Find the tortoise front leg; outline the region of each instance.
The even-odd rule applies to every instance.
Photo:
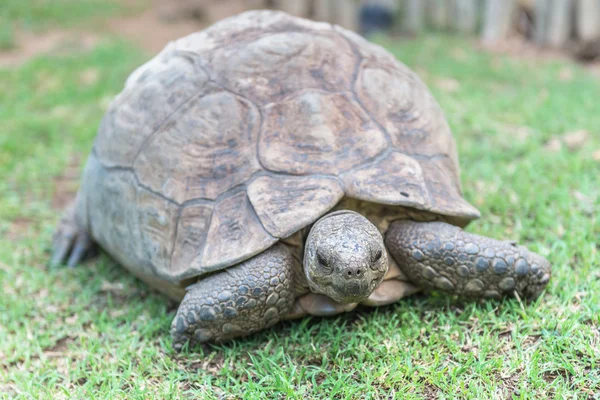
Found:
[[[443,222],[428,222],[396,221],[391,224],[385,238],[386,245],[398,265],[410,281],[426,289],[436,289],[468,297],[498,298],[502,296],[516,293],[522,297],[535,298],[539,296],[550,279],[550,264],[545,258],[522,247],[509,242],[497,240],[468,233],[457,227]]]
[[[207,277],[189,287],[173,321],[171,331],[174,348],[179,351],[186,342],[194,343],[219,342],[256,332],[273,325],[283,318],[291,309],[294,303],[293,276],[294,261],[287,246],[278,244],[264,252],[234,267]]]

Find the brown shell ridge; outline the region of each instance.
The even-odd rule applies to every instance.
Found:
[[[190,104],[194,99],[201,97],[207,92],[208,81],[203,90],[190,97],[183,102],[171,112],[151,134],[144,140],[142,144],[139,148],[134,157],[131,164],[133,166],[137,160],[139,156],[156,135],[168,122],[170,122],[172,117],[177,114],[180,110],[185,109],[185,106]]]
[[[183,203],[179,209],[177,215],[175,222],[175,230],[173,236],[173,244],[169,256],[169,268],[172,268],[174,255],[176,250],[176,244],[178,243],[179,227],[183,211],[186,207],[198,204],[208,204],[212,205],[217,204],[221,198],[233,195],[245,189],[238,185],[226,191],[217,199],[213,200],[203,199],[201,198],[188,200]],[[181,281],[191,277],[190,273],[183,272],[176,276],[164,276],[169,280],[173,279]],[[198,258],[202,259],[205,251],[206,243],[206,237],[198,251]],[[211,212],[207,222],[207,226],[210,226],[212,222],[214,214],[214,208]],[[158,276],[162,276],[161,274],[157,274]]]
[[[364,105],[360,99],[357,95],[353,87],[351,91],[354,99],[356,102],[365,113],[371,120],[380,130],[385,136],[389,144],[392,145],[391,137],[389,133],[385,128],[371,113]]]
[[[265,229],[249,199],[246,191],[240,189],[224,201],[231,200],[233,205],[242,205],[237,202],[241,200],[243,204],[242,209],[233,212],[234,215],[240,211],[239,216],[244,216],[243,221],[235,220],[234,225],[243,222],[243,229],[247,228],[251,230],[245,234],[256,233],[262,240],[262,245],[243,248],[244,244],[239,242],[231,243],[235,247],[229,247],[225,253],[228,253],[224,260],[222,257],[223,253],[222,245],[228,241],[227,235],[231,232],[226,229],[222,234],[220,229],[215,229],[215,220],[218,228],[219,221],[223,222],[222,217],[230,218],[231,214],[224,214],[216,209],[212,210],[207,228],[207,234],[205,241],[202,245],[202,250],[195,258],[189,266],[192,269],[185,269],[174,278],[179,279],[184,279],[194,276],[203,275],[244,261],[250,258],[276,243],[279,239],[273,236]],[[206,243],[216,243],[216,246],[206,246]],[[224,242],[214,242],[215,239],[223,239]],[[252,225],[259,230],[252,229]],[[238,248],[238,244],[242,246],[242,248]],[[224,202],[216,206],[221,206]]]
[[[102,162],[93,148],[89,156],[94,158],[96,163],[107,173],[116,172],[126,173],[133,177],[137,186],[136,191],[141,188],[158,197],[163,200],[175,205],[178,206],[177,214],[178,212],[177,221],[181,213],[182,207],[172,200],[156,192],[140,183],[136,174],[133,168],[117,166],[108,166],[102,163]],[[152,262],[144,262],[144,268],[150,270],[154,275],[170,281],[170,277],[160,272]],[[85,202],[87,226],[91,227],[89,203],[88,201]],[[173,240],[170,247],[169,254],[169,268],[170,266],[170,259],[175,247],[175,240]],[[142,233],[141,226],[138,225],[138,233],[141,237]],[[139,196],[139,192],[136,195],[137,198]]]
[[[398,151],[390,146],[374,156],[368,159],[365,159],[364,165],[377,163],[379,161],[385,158],[393,152],[398,152]],[[344,186],[343,181],[343,177],[351,173],[356,169],[354,168],[353,168],[346,171],[341,172],[337,177],[342,181],[342,185]],[[313,175],[317,175],[315,174],[310,174]]]
[[[173,236],[173,245],[169,257],[169,267],[171,267],[173,262],[173,256],[175,252],[176,248],[177,240],[179,233],[179,227],[181,218],[183,211],[186,207],[191,206],[198,204],[215,205],[218,201],[218,199],[213,200],[200,198],[185,201],[179,208],[175,222],[175,228]],[[206,241],[203,241],[201,250],[199,248],[199,253],[201,256],[204,252],[204,249],[206,245]],[[208,220],[208,227],[212,221],[213,214],[212,211]],[[235,187],[230,189],[226,193],[230,194],[231,189],[237,188],[239,191],[239,187]]]
[[[96,149],[92,147],[91,153],[96,159],[99,165],[103,168],[108,171],[121,171],[130,172],[136,181],[136,185],[144,189],[160,198],[177,206],[181,206],[182,205],[170,198],[165,196],[142,183],[133,167],[117,166],[111,166],[105,165],[101,159],[98,155]]]
[[[257,40],[270,36],[288,32],[295,33],[307,33],[314,34],[319,30],[313,29],[306,29],[291,22],[287,24],[275,25],[276,29],[272,27],[258,31],[249,30],[250,32],[246,31],[231,35],[230,36],[230,41],[219,45],[212,48],[207,51],[213,51],[223,49],[230,46],[244,45]],[[214,28],[220,24],[226,25],[229,19],[234,19],[243,14],[252,13],[256,11],[248,11],[222,20],[208,28],[209,29]],[[284,12],[276,11],[268,11],[274,14],[284,14],[291,20],[297,20],[298,18]],[[330,31],[334,31],[334,28],[332,24],[318,21],[324,25],[329,26]],[[244,38],[240,39],[241,34],[245,35]],[[257,11],[261,13],[265,11]],[[199,54],[195,52],[190,53]]]
[[[186,110],[184,107],[192,103],[196,100],[208,94],[213,90],[217,90],[226,93],[243,100],[255,111],[259,119],[258,123],[248,125],[246,131],[249,137],[258,124],[258,131],[254,134],[259,137],[264,117],[260,107],[253,100],[242,94],[237,92],[215,79],[209,66],[203,64],[203,56],[195,52],[175,49],[172,53],[189,59],[194,67],[208,77],[206,83],[200,92],[186,100],[187,101],[170,114],[168,118],[146,139],[135,156],[133,166],[143,152],[144,148],[149,146],[165,124],[172,120],[177,111],[181,114],[185,114]],[[180,204],[184,207],[196,202],[205,200],[214,204],[245,184],[242,183],[231,187],[214,199],[214,200],[202,197],[195,197],[181,201]],[[259,168],[263,168],[261,161],[255,153],[254,161],[258,164]],[[258,143],[255,136],[253,140]],[[257,174],[260,170],[254,172]]]
[[[124,89],[123,88],[121,93],[117,95],[116,99],[118,99],[123,103],[127,103],[134,94],[134,91],[130,91],[124,92],[128,85],[126,81]],[[178,109],[186,104],[190,100],[195,96],[192,96],[184,102],[163,120],[158,126],[149,136],[150,137],[155,134],[170,117],[177,112]],[[96,157],[100,163],[100,158],[96,150],[96,142],[95,140],[92,146],[92,151],[96,151]],[[137,156],[141,150],[141,146],[140,149],[134,158],[129,166],[132,166]],[[101,165],[105,168],[110,168],[107,165],[103,164]],[[162,52],[156,56],[158,59]],[[111,165],[110,167],[117,166],[121,166],[119,165]],[[170,55],[174,53],[174,51],[168,54]],[[134,72],[129,76],[131,76],[135,73],[135,69]],[[143,145],[146,143],[144,141]]]
[[[351,81],[350,91],[352,94],[353,100],[359,105],[361,109],[379,129],[385,136],[387,141],[391,146],[392,142],[391,137],[389,133],[385,128],[371,113],[364,105],[356,93],[355,87],[357,82],[360,69],[362,63],[365,58],[356,47],[355,43],[348,38],[334,27],[334,32],[345,41],[346,41],[351,49],[357,60]]]
[[[220,85],[219,82],[215,81],[208,67],[202,63],[202,55],[198,53],[188,50],[176,49],[175,52],[190,59],[195,66],[200,69],[208,76],[208,81]],[[210,51],[218,50],[219,48],[226,47],[225,45]]]
[[[267,234],[273,239],[277,241],[281,238],[273,236],[269,231],[268,231],[259,217],[257,212],[248,195],[247,190],[246,192],[246,198],[248,201],[249,209],[251,210],[252,216],[260,225]]]
[[[346,193],[346,197],[362,201],[371,202],[375,201],[378,203],[394,206],[404,206],[416,209],[418,210],[431,212],[433,201],[428,187],[426,187],[425,192],[428,202],[410,201],[409,200],[403,201],[386,201],[381,198],[374,199],[372,196],[366,196],[354,195]],[[396,148],[389,147],[367,162],[365,162],[364,166],[373,165],[377,165],[378,163],[395,154],[400,154],[411,158],[412,156],[403,152]],[[357,171],[355,169],[343,172],[340,176],[344,189],[348,192],[348,185],[345,180],[347,176],[352,174]],[[402,179],[404,183],[407,183],[406,179]],[[419,162],[415,160],[416,163],[421,167]]]
[[[425,179],[425,183],[428,192],[432,200],[429,209],[431,212],[449,216],[457,216],[463,218],[468,215],[467,219],[476,219],[480,217],[479,211],[466,200],[462,196],[462,192],[460,186],[455,186],[458,196],[455,200],[463,204],[460,205],[471,209],[468,213],[464,209],[459,212],[455,210],[450,210],[437,200],[441,197],[438,195],[434,195],[435,191],[432,187],[433,183],[431,179]],[[435,163],[430,163],[432,167],[444,174],[444,169],[441,169],[440,166]],[[435,157],[432,159],[441,159]]]
[[[109,166],[104,164],[93,147],[91,153],[94,156],[101,167],[108,171],[121,171],[130,172],[135,179],[137,185],[142,188],[162,199],[180,207],[182,209],[191,205],[200,204],[214,205],[226,198],[246,189],[248,185],[258,178],[264,176],[276,176],[293,177],[304,176],[301,174],[286,173],[277,171],[271,171],[266,169],[255,172],[246,182],[232,187],[223,192],[214,200],[200,197],[192,199],[179,203],[172,199],[150,188],[141,182],[138,177],[134,168],[121,166]],[[339,176],[335,175],[312,173],[311,176],[320,178],[335,179],[343,186]],[[388,150],[383,152],[387,154]]]
[[[169,268],[171,268],[173,261],[173,256],[175,252],[176,248],[178,234],[181,217],[184,207],[183,205],[179,207],[175,221],[175,229],[173,235],[173,244],[168,258],[169,262]],[[201,254],[204,250],[204,247],[205,243],[204,242],[201,250]],[[210,218],[212,219],[212,212]],[[154,271],[155,273],[158,271]]]
[[[255,41],[282,33],[309,33],[313,36],[328,37],[338,37],[345,41],[349,46],[353,54],[357,60],[354,70],[350,86],[347,90],[335,91],[327,90],[320,87],[309,88],[305,88],[291,92],[274,102],[270,102],[265,104],[261,104],[262,108],[271,104],[284,101],[300,93],[312,91],[323,93],[334,94],[351,93],[355,99],[356,95],[353,88],[354,88],[360,67],[363,58],[349,40],[334,29],[333,25],[329,24],[331,30],[325,33],[303,29],[296,29],[268,31],[262,35],[258,35],[246,40],[221,45],[210,50],[212,52],[229,47],[241,47]],[[202,54],[187,50],[176,49],[175,52],[191,58],[195,65],[201,69],[208,77],[208,81],[217,85],[222,89],[227,91],[246,100],[255,106],[259,110],[262,124],[262,111],[256,101],[245,96],[231,89],[221,82],[218,81],[211,72],[210,68],[202,63]],[[361,103],[361,108],[364,108]]]
[[[286,173],[277,171],[272,171],[265,169],[256,172],[248,179],[243,183],[232,187],[223,192],[216,198],[214,200],[200,197],[184,201],[180,204],[182,209],[189,206],[199,204],[215,205],[224,199],[246,189],[255,180],[263,176],[272,176],[295,177],[304,176],[299,174]],[[309,175],[319,178],[335,179],[343,186],[343,182],[341,182],[340,177],[336,175],[322,174],[315,173]],[[172,200],[165,198],[175,204],[180,205]],[[116,167],[115,168],[127,169],[128,168]],[[144,185],[139,185],[145,188]]]
[[[324,177],[335,178],[343,185],[338,175],[331,174],[307,173],[299,173],[275,171],[263,164],[261,152],[261,145],[260,147],[263,131],[263,124],[264,120],[263,113],[263,107],[268,107],[269,105],[283,102],[304,93],[319,93],[331,95],[342,94],[348,94],[352,95],[352,99],[356,101],[356,97],[352,90],[333,91],[322,89],[307,88],[292,92],[275,102],[268,103],[259,108],[260,117],[261,117],[259,133],[258,133],[256,145],[256,154],[258,158],[259,165],[266,171],[273,175],[290,176],[304,176],[308,175],[318,177]],[[379,158],[382,153],[386,153],[389,149],[386,149],[381,152],[371,159],[373,160]],[[362,110],[364,110],[364,108],[361,104],[357,102]],[[371,115],[367,114],[368,118],[372,120]]]
[[[193,99],[206,93],[206,89],[209,82],[205,82],[207,83],[201,91],[189,97],[178,106],[159,123],[155,129],[145,139],[139,147],[134,157],[129,165],[120,165],[116,164],[109,166],[103,163],[102,166],[106,168],[114,166],[116,167],[120,166],[125,167],[132,167],[140,154],[151,140],[161,129],[164,125],[170,121],[172,117],[193,100]],[[170,51],[168,55],[171,57],[174,55],[179,55],[190,60],[195,67],[196,65],[194,59],[187,54],[187,52],[176,50],[175,49]],[[134,93],[132,90],[126,93],[125,97],[120,100],[123,102],[127,102]],[[92,150],[96,150],[96,140],[92,146]],[[96,151],[96,155],[99,161],[102,159]],[[139,183],[139,179],[136,174],[136,179]],[[157,57],[163,54],[161,53]]]
[[[260,145],[262,138],[263,132],[264,118],[263,111],[262,107],[258,107],[259,114],[260,118],[259,129],[257,135],[257,139],[254,145],[255,147],[255,151],[256,157],[258,161],[259,166],[264,170],[262,171],[274,172],[269,169],[263,162],[261,156]]]
[[[364,108],[364,106],[357,101],[357,97],[352,88],[348,90],[338,91],[333,91],[317,88],[306,88],[292,92],[275,102],[268,103],[260,106],[253,100],[233,90],[226,85],[215,79],[209,67],[202,64],[202,56],[193,52],[185,51],[181,51],[194,59],[194,64],[204,72],[208,77],[208,82],[213,83],[223,90],[245,100],[257,109],[260,119],[256,143],[256,156],[259,166],[265,171],[271,174],[277,175],[294,176],[301,176],[306,174],[283,173],[269,169],[262,161],[260,147],[264,121],[263,108],[271,104],[278,103],[302,93],[313,92],[331,94],[352,94],[353,99],[358,102],[362,111],[363,109],[372,121],[372,117]],[[261,175],[262,171],[257,171],[242,186],[248,184]],[[238,186],[234,186],[218,197],[214,202],[216,203]],[[316,174],[311,173],[310,176],[323,177],[334,177],[340,181],[336,175]],[[189,202],[197,199],[192,199],[183,203],[184,207]],[[356,63],[360,67],[360,58]],[[336,32],[333,33],[343,37]]]
[[[364,58],[360,53],[360,51],[356,48],[355,44],[339,31],[333,27],[334,32],[341,38],[346,42],[352,51],[356,59],[356,64],[355,64],[350,86],[350,90],[355,98],[357,97],[355,91],[355,87],[360,69],[360,66]],[[356,99],[361,106],[364,110],[364,106]]]
[[[264,117],[262,108],[257,105],[255,101],[233,90],[215,79],[209,67],[202,64],[202,56],[196,53],[183,50],[179,51],[193,58],[194,65],[201,69],[208,77],[208,82],[213,83],[218,86],[222,90],[239,97],[245,100],[253,106],[257,110],[260,121],[259,122],[256,144],[256,156],[258,164],[263,170],[269,170],[263,165],[259,151],[259,145],[262,132]],[[258,171],[249,179],[254,179],[256,174],[262,171]],[[235,186],[224,193],[224,194],[235,188]],[[221,48],[227,46],[227,44],[219,47]],[[223,196],[218,196],[220,197],[214,201],[216,201]],[[187,201],[193,201],[192,199]]]
[[[318,93],[331,95],[344,94],[349,94],[353,95],[352,89],[344,90],[339,90],[337,91],[333,90],[329,90],[321,88],[302,88],[304,89],[297,90],[289,93],[285,96],[275,101],[264,104],[262,107],[267,107],[274,104],[278,103],[283,102],[299,95],[306,93]]]
[[[400,152],[402,153],[413,158],[417,160],[426,160],[428,161],[442,159],[451,159],[448,154],[441,153],[429,154],[410,153],[404,152]]]
[[[230,47],[241,47],[255,41],[282,33],[308,33],[312,35],[319,35],[319,31],[315,30],[302,29],[295,25],[292,25],[294,29],[287,29],[283,25],[283,29],[277,30],[279,29],[256,32],[254,34],[246,35],[243,40],[234,40],[238,37],[234,34],[231,38],[231,42],[221,44],[206,51],[211,52],[221,50]],[[177,49],[174,51],[191,54],[197,56],[201,56],[201,53],[188,50]],[[327,23],[330,28],[329,32],[333,32],[337,33],[331,24]]]
[[[337,204],[344,195],[343,183],[335,176],[318,176],[311,175],[306,177],[285,175],[265,174],[255,181],[249,184],[247,192],[250,201],[265,230],[278,239],[286,238],[315,221]]]
[[[261,118],[261,125],[262,123],[262,118],[261,107],[258,106],[255,101],[233,90],[217,80],[212,73],[209,67],[202,63],[202,56],[196,53],[184,50],[179,50],[179,52],[184,53],[188,56],[193,58],[194,65],[201,69],[208,77],[208,83],[213,83],[222,90],[239,97],[245,100],[251,104],[259,111]]]
[[[251,99],[231,89],[225,85],[213,78],[212,74],[208,67],[201,65],[201,67],[208,76],[209,78],[209,82],[212,82],[224,91],[225,91],[245,100],[250,104],[257,110],[260,121],[259,122],[258,130],[255,143],[256,149],[255,154],[258,164],[262,169],[266,170],[259,155],[259,146],[261,135],[262,134],[264,117],[262,108],[258,105]],[[254,180],[256,174],[262,171],[258,171],[250,178]]]
[[[342,37],[348,44],[358,59],[352,79],[352,86],[351,91],[354,99],[364,112],[385,136],[389,144],[394,147],[390,133],[385,127],[369,110],[363,103],[356,92],[356,86],[361,65],[367,59],[359,51],[356,44],[347,35],[340,31],[341,27],[335,26],[334,31]],[[436,197],[433,192],[429,179],[425,179],[425,184],[426,194],[428,198],[428,204],[411,204],[407,206],[433,213],[439,213],[445,215],[456,215],[456,212],[444,209],[446,207],[439,206]],[[422,154],[404,152],[397,148],[393,148],[379,154],[370,161],[372,163],[384,158],[393,152],[402,154],[412,158],[420,164],[423,161],[429,162],[441,159],[448,159],[452,162],[452,158],[447,154],[443,153],[430,154],[428,155]],[[458,193],[460,200],[472,208],[468,202],[462,198],[462,192],[460,186],[460,178],[457,177],[459,184],[458,188]],[[361,200],[372,201],[372,199],[359,199]],[[396,57],[392,57],[396,63]],[[436,164],[434,168],[439,169]]]
[[[264,176],[266,175],[270,176],[291,177],[300,177],[308,175],[312,177],[330,179],[335,179],[341,182],[340,180],[340,176],[335,174],[312,173],[308,174],[297,174],[290,172],[273,171],[266,169],[256,174],[256,178],[253,175],[252,180],[248,180],[248,183],[251,183],[255,179],[260,176]]]
[[[178,206],[175,228],[175,235],[173,236],[173,240],[170,247],[168,261],[169,259],[169,268],[171,264],[171,259],[175,249],[176,238],[179,221],[183,207],[173,200],[155,191],[141,183],[134,169],[130,167],[112,166],[105,166],[96,154],[95,149],[92,149],[92,154],[100,166],[107,171],[118,171],[130,173],[133,177],[137,186],[160,198],[177,206]],[[164,279],[169,279],[169,277],[159,272],[153,264],[150,262],[146,264],[146,268],[150,269],[154,275],[158,276]],[[89,220],[89,210],[86,210],[87,217]],[[141,228],[139,234],[142,235]],[[90,223],[88,219],[88,227]]]

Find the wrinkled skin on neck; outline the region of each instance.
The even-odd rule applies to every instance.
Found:
[[[311,292],[325,294],[340,303],[355,303],[366,299],[381,282],[388,269],[388,261],[382,235],[372,223],[360,214],[345,210],[328,214],[316,222],[312,228],[306,240],[304,259],[304,270]]]

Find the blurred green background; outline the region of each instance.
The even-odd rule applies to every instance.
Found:
[[[547,257],[553,263],[553,277],[545,295],[534,303],[522,304],[515,300],[477,304],[437,294],[415,296],[381,309],[362,309],[334,318],[310,318],[282,324],[248,338],[178,354],[171,350],[169,328],[177,306],[143,285],[105,255],[76,269],[51,269],[47,267],[52,232],[63,208],[74,198],[82,168],[104,111],[133,69],[153,56],[167,41],[201,28],[208,22],[201,19],[179,19],[167,24],[161,7],[148,1],[62,0],[3,0],[0,6],[0,216],[0,395],[4,398],[398,398],[409,399],[434,398],[591,398],[600,391],[600,226],[598,219],[600,196],[600,79],[597,65],[578,65],[560,53],[529,48],[483,47],[474,39],[426,32],[416,38],[377,36],[373,38],[417,72],[427,83],[445,111],[459,146],[465,197],[482,211],[482,219],[468,226],[472,232],[519,241]]]

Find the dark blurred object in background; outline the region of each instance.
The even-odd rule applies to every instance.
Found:
[[[583,42],[574,47],[573,54],[576,59],[583,62],[592,62],[600,60],[600,40],[593,42]]]
[[[396,1],[374,0],[366,0],[361,2],[361,5],[359,11],[359,29],[361,34],[368,35],[380,32],[384,33],[389,31],[393,27],[398,7]]]

